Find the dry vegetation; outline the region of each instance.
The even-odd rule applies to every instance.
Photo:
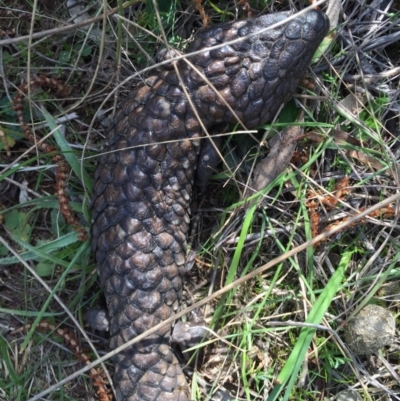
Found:
[[[395,337],[392,345],[370,355],[354,355],[342,340],[343,327],[366,303],[380,304],[398,318],[400,295],[399,159],[400,69],[400,3],[391,0],[367,4],[354,0],[344,0],[335,35],[308,73],[315,83],[307,93],[314,99],[306,104],[303,131],[291,164],[269,185],[258,202],[243,212],[242,196],[256,163],[268,152],[265,138],[296,120],[298,113],[294,100],[283,110],[275,124],[264,127],[254,136],[232,133],[222,148],[224,162],[210,181],[204,195],[196,194],[192,202],[193,230],[190,240],[198,252],[195,266],[188,275],[183,308],[211,294],[230,285],[230,291],[211,298],[204,313],[215,331],[188,370],[196,400],[209,400],[205,394],[240,400],[341,400],[340,392],[353,390],[363,400],[400,400],[400,354]],[[0,233],[0,401],[33,400],[35,395],[55,385],[43,400],[90,400],[96,397],[88,373],[69,377],[83,366],[56,335],[29,330],[27,334],[10,335],[10,329],[45,319],[75,330],[84,347],[90,349],[93,360],[107,352],[107,337],[85,325],[85,312],[102,299],[89,242],[80,241],[76,225],[89,231],[91,190],[94,167],[108,124],[120,97],[152,67],[163,36],[151,1],[81,1],[47,1],[0,0],[0,134],[1,138],[0,183],[1,220]],[[170,45],[183,49],[201,26],[246,16],[246,1],[158,0],[158,12]],[[55,84],[27,89],[25,102],[16,113],[11,104],[29,77],[56,78],[66,91],[53,92]],[[59,154],[65,155],[67,190],[59,181],[55,163]],[[288,3],[269,5],[260,0],[249,2],[252,10],[286,10]],[[67,191],[76,218],[71,225],[60,212]],[[19,117],[32,124],[27,132],[18,122]],[[110,359],[103,368],[113,374]],[[48,147],[36,144],[44,137]],[[64,387],[56,384],[67,378]],[[299,10],[304,5],[294,2]]]

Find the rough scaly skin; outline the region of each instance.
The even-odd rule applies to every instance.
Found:
[[[173,315],[179,308],[186,257],[186,237],[189,225],[189,207],[194,175],[201,144],[202,130],[181,87],[180,81],[173,67],[169,66],[152,75],[142,84],[137,86],[120,105],[109,133],[95,175],[92,237],[102,286],[106,297],[110,319],[111,349],[115,348]],[[179,72],[200,117],[206,127],[222,122],[237,123],[236,119],[215,93],[216,89],[248,128],[254,128],[271,119],[282,104],[290,99],[306,69],[314,52],[327,32],[329,24],[327,18],[318,11],[312,11],[280,27],[214,50],[207,50],[188,59],[214,85],[215,91],[184,60],[178,63]],[[169,348],[171,327],[169,325],[115,356],[115,383],[118,401],[189,401],[189,392],[185,377],[175,356]],[[245,21],[238,21],[213,27],[201,32],[189,48],[189,52],[207,48],[255,32],[287,18],[289,13],[276,13]]]

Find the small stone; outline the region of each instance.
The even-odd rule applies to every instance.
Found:
[[[363,400],[361,396],[355,391],[348,390],[344,390],[337,394],[336,399],[338,401],[361,401]]]
[[[368,355],[375,352],[393,342],[395,335],[395,320],[392,314],[386,309],[377,305],[370,304],[366,306],[353,318],[349,321],[345,327],[344,339],[351,351],[358,355]]]

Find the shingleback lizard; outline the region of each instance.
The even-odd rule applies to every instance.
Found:
[[[110,317],[111,349],[115,348],[171,316],[178,310],[186,261],[186,238],[189,226],[189,208],[195,171],[200,152],[203,133],[198,117],[206,128],[221,122],[236,123],[238,117],[247,128],[254,128],[271,119],[282,105],[290,99],[309,64],[313,54],[328,31],[329,21],[322,12],[313,10],[271,30],[264,29],[285,19],[291,14],[284,12],[261,16],[247,21],[237,21],[214,26],[199,33],[189,48],[188,53],[204,49],[201,53],[187,58],[196,69],[182,59],[177,64],[180,78],[171,64],[158,70],[137,86],[119,106],[96,169],[93,208],[92,242]],[[187,382],[176,357],[169,347],[171,327],[169,325],[115,356],[115,373],[114,380],[118,401],[186,401],[190,399]],[[239,38],[243,40],[214,49],[209,48]],[[197,112],[197,117],[181,86],[184,85]]]

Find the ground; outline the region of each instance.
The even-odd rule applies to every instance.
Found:
[[[249,136],[236,127],[227,127],[230,134],[221,149],[224,159],[203,193],[196,192],[193,198],[191,244],[197,250],[196,263],[187,276],[182,307],[188,307],[210,295],[206,308],[199,311],[209,323],[220,322],[188,372],[194,394],[201,400],[213,393],[240,400],[339,400],[341,391],[353,391],[364,400],[400,400],[398,368],[400,360],[396,336],[392,345],[370,355],[355,355],[344,342],[343,326],[367,304],[377,304],[397,317],[399,312],[399,154],[400,3],[392,1],[366,3],[344,0],[334,29],[311,66],[298,96],[283,109],[277,120]],[[1,213],[0,240],[0,311],[1,315],[0,358],[0,400],[35,400],[40,391],[49,390],[46,400],[89,400],[97,397],[88,373],[72,376],[84,365],[55,333],[28,328],[27,333],[11,334],[12,329],[44,321],[62,325],[73,331],[93,361],[107,353],[108,335],[88,327],[85,314],[102,299],[90,243],[82,237],[90,228],[90,201],[94,168],[114,109],[126,92],[153,66],[157,51],[163,46],[162,33],[152,1],[108,2],[39,1],[0,0],[0,135],[1,139],[0,192]],[[169,44],[183,51],[197,30],[206,25],[289,8],[288,2],[270,5],[262,1],[159,1],[156,6]],[[257,163],[268,154],[268,139],[298,119],[300,102],[305,110],[296,151],[289,164],[267,187],[254,204],[243,211],[243,195]],[[63,173],[57,173],[58,154],[66,155]],[[18,102],[16,112],[12,105],[21,89],[27,89]],[[36,80],[29,93],[25,84],[28,76]],[[108,359],[103,367],[112,376],[112,363]],[[301,2],[291,2],[292,10],[305,8]],[[28,130],[19,124],[20,115],[27,123]],[[60,213],[60,204],[67,209],[66,218]],[[39,144],[43,137],[51,148]]]

